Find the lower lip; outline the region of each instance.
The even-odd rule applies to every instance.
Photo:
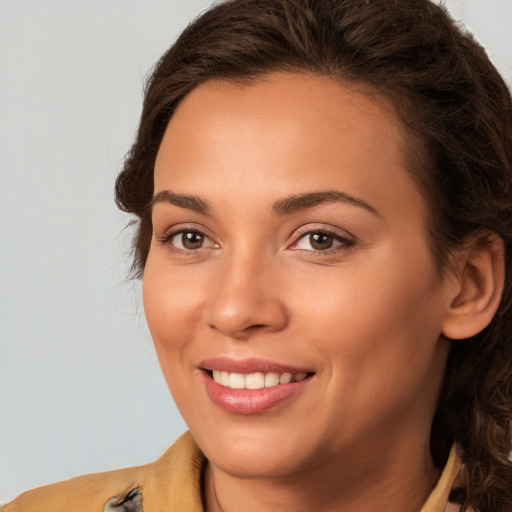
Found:
[[[287,384],[281,384],[277,386],[255,390],[241,389],[233,389],[218,384],[207,374],[203,372],[203,378],[208,396],[215,404],[225,411],[229,413],[248,415],[258,414],[266,411],[290,399],[302,391],[312,378],[309,377],[300,381]]]

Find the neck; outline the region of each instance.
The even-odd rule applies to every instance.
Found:
[[[297,512],[315,512],[319,510],[327,512],[367,512],[375,509],[381,512],[419,512],[439,477],[439,472],[433,465],[428,446],[412,448],[409,443],[401,442],[386,452],[386,456],[377,459],[362,451],[337,457],[331,464],[313,465],[304,471],[278,478],[242,478],[230,475],[208,463],[205,475],[205,496],[208,512],[231,512],[245,510],[256,512],[277,512],[293,510]],[[340,460],[352,462],[340,464]]]

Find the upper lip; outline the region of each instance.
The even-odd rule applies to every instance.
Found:
[[[202,360],[198,366],[203,369],[213,371],[213,370],[244,374],[260,372],[267,373],[289,373],[293,374],[306,373],[312,373],[311,369],[296,367],[267,360],[254,358],[236,359],[228,357],[216,357]]]

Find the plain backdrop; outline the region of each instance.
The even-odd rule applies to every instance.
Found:
[[[129,233],[124,227],[129,219],[114,208],[113,184],[135,132],[141,107],[143,81],[152,65],[190,20],[212,3],[208,0],[0,0],[0,504],[29,488],[80,474],[146,463],[156,459],[186,427],[175,408],[163,380],[142,313],[140,283],[127,281]],[[512,0],[447,0],[446,6],[475,33],[510,84],[512,80]]]

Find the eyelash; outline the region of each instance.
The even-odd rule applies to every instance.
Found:
[[[335,253],[352,248],[357,242],[353,239],[345,237],[334,231],[324,228],[319,229],[311,229],[300,232],[288,249],[302,251],[306,253],[312,253],[307,256],[326,255]],[[307,237],[314,235],[324,235],[332,238],[338,245],[323,250],[319,249],[303,249],[296,247],[299,243]],[[190,234],[198,235],[205,240],[210,240],[214,246],[217,245],[203,232],[197,229],[193,229],[181,228],[181,229],[167,233],[155,240],[163,245],[170,244],[173,239],[179,235]],[[200,249],[211,248],[215,247],[204,247],[202,246],[195,249],[190,249],[173,247],[173,250],[185,253],[191,254]]]
[[[156,241],[164,245],[171,243],[173,238],[178,237],[178,235],[191,234],[200,235],[198,236],[203,237],[203,240],[212,240],[205,233],[197,229],[189,228],[181,228],[181,229],[164,234],[162,237],[157,237]],[[199,247],[196,249],[189,249],[183,248],[173,247],[174,250],[184,253],[188,253],[190,254],[195,252],[199,249],[204,249],[204,247]]]
[[[289,248],[293,250],[300,250],[309,253],[308,257],[322,256],[336,253],[345,250],[351,249],[356,243],[355,239],[342,236],[336,231],[325,228],[319,228],[315,229],[307,229],[299,233],[295,240]],[[332,238],[335,242],[339,242],[339,245],[322,250],[318,249],[302,249],[294,247],[299,243],[306,238],[314,235],[325,235]]]

